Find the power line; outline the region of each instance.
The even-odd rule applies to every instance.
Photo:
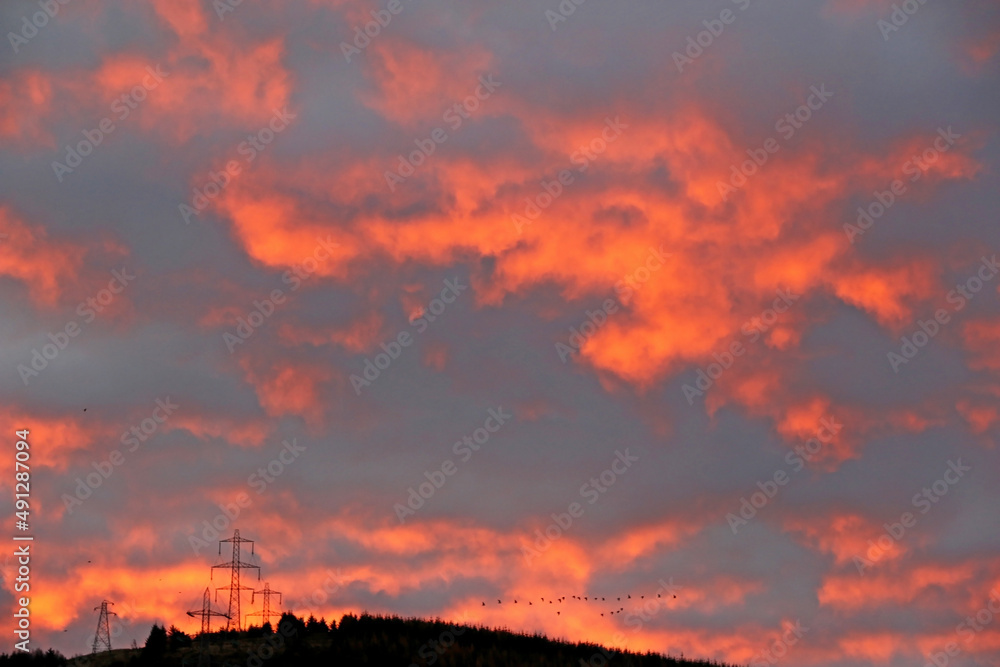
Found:
[[[105,600],[103,600],[99,607],[95,607],[94,610],[100,610],[100,613],[92,649],[92,654],[98,653],[98,645],[101,644],[105,647],[104,650],[108,651],[112,650],[111,644],[110,631],[109,616],[113,615],[117,616],[117,614],[108,610],[108,605],[112,605],[115,603]]]
[[[225,613],[216,611],[211,608],[211,600],[210,589],[206,587],[203,597],[203,604],[201,610],[188,611],[186,612],[189,617],[201,617],[201,632],[204,636],[211,632],[211,616],[217,616],[229,619],[229,615]]]
[[[248,543],[252,545],[254,541],[241,538],[237,528],[232,538],[220,540],[219,552],[221,556],[222,543],[232,543],[232,560],[227,563],[212,566],[212,574],[216,568],[231,568],[231,581],[229,587],[217,587],[216,592],[216,597],[219,590],[230,590],[229,610],[226,627],[227,631],[234,622],[236,631],[242,629],[240,608],[241,598],[241,590],[253,590],[253,587],[240,586],[240,574],[242,569],[258,569],[258,581],[260,577],[260,567],[240,560],[241,543]],[[251,555],[253,555],[253,546],[251,546]]]
[[[282,616],[281,612],[270,612],[270,600],[273,595],[278,595],[280,605],[281,601],[281,592],[270,590],[269,583],[265,582],[264,589],[257,591],[253,591],[251,603],[254,603],[256,594],[262,594],[263,600],[263,610],[259,612],[250,613],[246,615],[248,618],[252,616],[262,616],[262,624],[269,622],[269,618],[273,616]]]

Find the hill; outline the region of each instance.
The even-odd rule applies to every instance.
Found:
[[[268,624],[241,632],[220,631],[192,638],[172,627],[169,632],[155,625],[143,649],[124,649],[67,659],[55,652],[10,655],[0,655],[0,666],[71,667],[168,667],[204,664],[205,652],[213,665],[244,665],[251,667],[354,665],[378,665],[420,667],[564,667],[613,665],[623,667],[723,667],[721,663],[683,660],[652,653],[643,654],[607,649],[596,644],[563,642],[545,637],[477,626],[449,624],[441,620],[407,619],[393,616],[345,615],[339,623],[329,625],[313,618],[304,620],[287,613],[281,617],[274,632]]]

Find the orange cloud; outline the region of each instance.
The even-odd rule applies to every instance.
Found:
[[[42,305],[52,307],[61,299],[72,283],[78,279],[83,261],[80,250],[68,242],[50,240],[44,226],[29,224],[6,207],[0,206],[0,244],[0,275],[13,278],[26,286],[31,297]]]
[[[310,425],[317,425],[323,422],[325,412],[324,407],[326,403],[322,385],[338,375],[333,369],[321,367],[311,363],[301,363],[285,361],[266,362],[266,368],[261,368],[264,364],[251,360],[248,354],[239,362],[244,371],[246,380],[253,385],[259,400],[266,413],[272,417],[284,415],[297,415],[303,417]]]
[[[53,96],[51,79],[39,70],[25,69],[6,76],[0,83],[0,139],[17,146],[36,148],[39,144],[47,149],[55,149],[55,139],[46,127],[46,122],[50,119]]]
[[[889,562],[884,566],[877,565],[861,575],[854,569],[837,574],[828,574],[817,594],[820,605],[828,605],[838,610],[847,611],[893,604],[916,606],[928,589],[939,587],[967,587],[975,578],[976,564],[968,563],[960,565],[948,564],[914,564],[905,568]],[[933,599],[924,603],[936,608],[937,602]]]

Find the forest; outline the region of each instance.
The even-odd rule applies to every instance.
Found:
[[[451,624],[439,619],[431,620],[362,614],[344,616],[337,622],[311,617],[305,620],[285,612],[274,627],[269,623],[242,631],[222,630],[192,637],[173,626],[154,625],[144,646],[67,658],[54,651],[0,655],[0,667],[30,666],[35,667],[131,667],[136,666],[165,667],[205,665],[260,667],[331,665],[397,665],[401,667],[536,667],[613,665],[618,667],[727,667],[721,663],[691,660],[652,653],[641,654],[612,649],[589,643],[573,643],[498,628]]]

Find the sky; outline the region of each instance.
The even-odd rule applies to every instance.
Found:
[[[440,0],[150,0],[15,0],[0,11],[0,400],[4,448],[3,505],[12,535],[30,535],[31,647],[89,653],[101,600],[114,601],[113,645],[142,644],[154,621],[196,632],[203,590],[229,584],[227,542],[235,530],[254,543],[242,584],[282,591],[280,608],[330,619],[361,611],[445,619],[739,664],[824,666],[1000,665],[1000,353],[998,140],[1000,8],[995,2],[848,0],[543,0],[511,3]],[[29,451],[28,531],[15,528],[15,454]],[[5,558],[0,605],[18,609],[16,541]],[[4,612],[5,636],[13,649],[13,617]]]

